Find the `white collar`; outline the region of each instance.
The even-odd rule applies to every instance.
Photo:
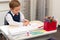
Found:
[[[11,10],[12,15],[14,16],[15,15]]]

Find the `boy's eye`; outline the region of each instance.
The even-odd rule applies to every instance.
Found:
[[[16,10],[14,11],[18,11],[20,10]]]
[[[18,10],[20,9],[16,10],[14,11],[20,11]]]

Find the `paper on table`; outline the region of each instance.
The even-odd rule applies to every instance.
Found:
[[[43,26],[42,22],[38,23],[39,22],[29,22],[31,23],[27,26],[20,25],[20,26],[13,28],[15,27],[9,28],[9,32],[11,35],[15,35],[25,33],[28,31],[31,31],[36,29],[41,26]],[[41,25],[40,26],[40,24],[41,24]]]
[[[0,25],[0,29],[4,34],[9,35],[8,30],[8,26],[3,26],[1,27]]]
[[[36,35],[42,34],[46,32],[45,30],[35,30],[37,31],[33,31],[29,34]]]

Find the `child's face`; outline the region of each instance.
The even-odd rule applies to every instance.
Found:
[[[17,7],[16,6],[13,10],[11,7],[11,9],[14,14],[18,14],[18,13],[20,10],[20,6]]]

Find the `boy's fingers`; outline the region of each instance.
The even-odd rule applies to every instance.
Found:
[[[29,24],[29,20],[25,19],[23,23],[24,23],[25,27],[26,26]]]

